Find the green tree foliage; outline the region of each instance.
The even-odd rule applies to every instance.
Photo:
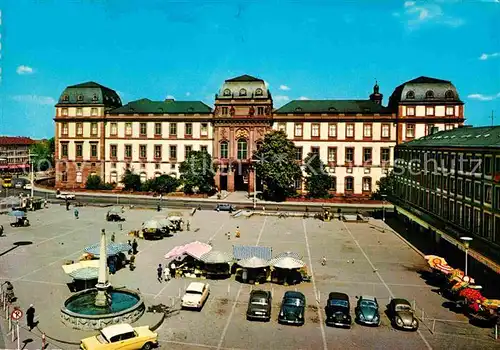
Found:
[[[33,162],[33,167],[34,171],[45,171],[53,167],[54,161],[54,138],[37,142],[30,147],[31,154],[33,154],[32,160]]]
[[[183,183],[183,189],[184,193],[189,194],[197,192],[198,193],[211,193],[214,189],[214,183],[215,167],[212,161],[211,155],[205,151],[192,151],[184,162],[182,162],[179,168],[181,175],[180,177]]]
[[[395,186],[395,177],[393,172],[392,171],[385,177],[383,177],[376,183],[378,187],[376,192],[373,193],[372,196],[373,199],[382,200],[384,195],[388,197],[389,197],[394,194]]]
[[[161,175],[161,176],[151,179],[146,180],[142,185],[142,191],[149,191],[158,193],[163,194],[173,192],[179,187],[180,181],[174,177],[167,175]]]
[[[275,131],[266,134],[261,147],[254,155],[254,159],[256,163],[257,174],[264,184],[264,196],[269,199],[278,200],[283,200],[296,194],[294,186],[294,181],[302,178],[302,173],[299,165],[295,159],[296,148],[293,142],[287,139],[286,134],[282,131]]]
[[[308,196],[314,198],[325,198],[329,195],[328,191],[331,185],[332,180],[330,176],[328,175],[323,162],[321,160],[317,154],[313,153],[309,153],[305,160],[305,171],[308,176],[306,180],[306,189],[308,192]]]
[[[87,178],[86,185],[86,189],[93,190],[109,190],[113,189],[113,185],[111,184],[104,183],[98,175],[89,175]]]
[[[141,180],[139,175],[134,173],[131,169],[127,169],[126,170],[121,180],[121,181],[124,185],[124,189],[126,190],[139,191],[141,190],[142,186]]]

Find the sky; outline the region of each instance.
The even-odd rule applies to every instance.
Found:
[[[320,1],[316,0],[246,0],[177,1],[141,0],[0,0],[0,135],[19,135],[40,138],[53,137],[55,104],[66,86],[93,80],[117,91],[124,103],[142,98],[157,100],[173,97],[177,100],[200,100],[213,106],[214,97],[224,80],[246,73],[264,79],[269,85],[276,108],[293,99],[367,99],[377,79],[384,97],[384,105],[396,86],[419,76],[427,76],[453,81],[465,106],[466,123],[470,125],[491,125],[494,110],[494,124],[500,124],[500,0],[373,1],[367,0]]]

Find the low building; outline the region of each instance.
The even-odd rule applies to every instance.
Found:
[[[0,172],[21,172],[29,169],[29,149],[36,141],[26,137],[18,137],[0,136]]]
[[[395,199],[402,206],[407,208],[420,217],[425,215],[436,221],[439,227],[445,228],[447,232],[453,232],[455,236],[472,236],[492,247],[500,248],[500,126],[493,127],[463,127],[448,131],[438,132],[407,143],[400,144],[396,148],[394,173],[396,186]]]
[[[284,130],[297,147],[297,161],[303,162],[309,152],[317,153],[327,166],[332,178],[331,192],[340,195],[369,197],[375,189],[377,181],[388,173],[393,165],[394,147],[399,143],[426,135],[433,127],[443,130],[457,127],[464,123],[463,104],[452,82],[432,78],[422,77],[408,81],[395,89],[386,107],[382,105],[383,96],[377,83],[367,99],[349,100],[294,100],[274,110],[272,96],[263,79],[245,75],[225,80],[215,97],[214,109],[199,101],[154,101],[144,98],[124,105],[115,91],[93,82],[69,86],[62,94],[56,107],[56,186],[60,188],[83,187],[89,174],[98,174],[105,182],[118,183],[127,168],[132,169],[144,180],[162,174],[179,175],[177,168],[191,150],[207,150],[212,156],[217,167],[215,182],[219,189],[230,191],[239,190],[253,192],[255,188],[260,189],[258,174],[253,174],[252,157],[267,133],[272,130]],[[297,190],[304,190],[303,180],[296,183]]]

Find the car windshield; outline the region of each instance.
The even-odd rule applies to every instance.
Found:
[[[304,306],[304,304],[303,300],[296,298],[286,298],[283,304],[287,306]]]
[[[266,299],[264,298],[256,298],[251,300],[251,304],[256,305],[266,305],[268,304]]]
[[[377,308],[377,306],[375,302],[366,300],[362,300],[364,301],[361,301],[360,306],[363,307],[373,308]]]
[[[400,305],[396,305],[395,310],[398,311],[410,311],[412,310],[410,305],[402,304],[398,304]]]
[[[187,294],[191,294],[200,295],[202,294],[202,292],[195,290],[189,290],[189,288],[186,292]]]
[[[329,301],[329,305],[332,306],[344,307],[347,308],[348,306],[348,302],[345,300],[332,299],[330,300]]]

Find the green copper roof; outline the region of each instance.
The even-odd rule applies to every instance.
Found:
[[[134,101],[133,101],[123,106],[110,111],[109,114],[196,114],[194,113],[203,114],[207,114],[212,112],[212,109],[201,101],[176,101],[172,99],[168,99],[164,101],[152,101],[146,98]]]
[[[263,81],[262,79],[256,78],[252,76],[248,75],[244,75],[229,79],[225,81],[227,82],[246,82],[259,81]]]
[[[275,111],[276,114],[287,114],[291,113],[295,114],[308,113],[315,113],[356,114],[360,113],[362,114],[387,113],[387,109],[384,107],[370,100],[293,100]]]
[[[412,147],[445,147],[468,148],[500,148],[500,126],[494,126],[492,127],[463,127],[447,131],[443,131],[417,139],[401,145],[401,146]]]
[[[80,84],[69,86],[64,90],[59,99],[57,106],[78,104],[85,105],[103,104],[110,108],[118,107],[122,105],[121,99],[115,91],[95,82],[86,82]]]

